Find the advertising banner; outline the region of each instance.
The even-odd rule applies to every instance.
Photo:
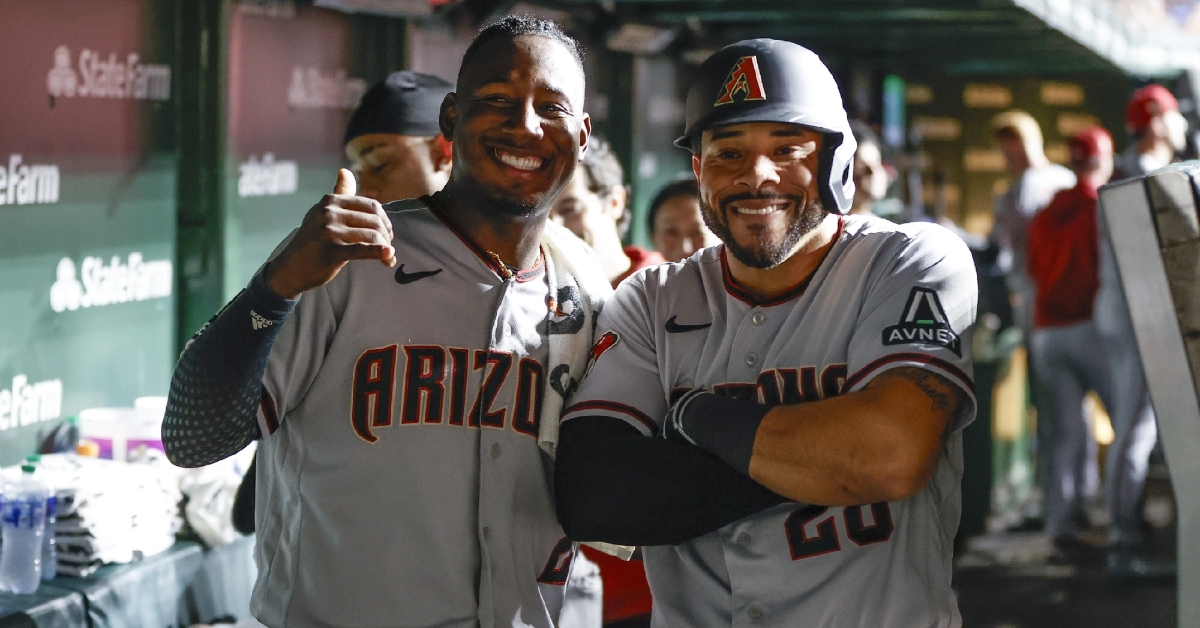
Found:
[[[136,397],[166,395],[172,365],[175,213],[173,18],[170,5],[143,0],[0,0],[0,85],[0,239],[0,464],[8,464],[33,451],[36,441],[66,416],[92,406],[131,406]]]
[[[235,228],[229,231],[236,251],[235,285],[227,287],[236,293],[321,196],[332,191],[337,169],[346,165],[342,141],[348,118],[370,84],[400,67],[387,67],[379,59],[403,58],[403,50],[380,50],[368,34],[394,27],[403,32],[403,21],[386,18],[353,16],[327,9],[289,5],[286,11],[263,12],[252,4],[236,4],[232,12],[229,33],[228,170],[227,198],[233,209]]]

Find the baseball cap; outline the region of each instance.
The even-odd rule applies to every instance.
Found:
[[[1146,129],[1149,125],[1152,118],[1164,112],[1179,110],[1178,102],[1169,90],[1159,84],[1149,84],[1135,91],[1126,109],[1126,122],[1128,127],[1135,132]]]
[[[1096,157],[1103,153],[1111,154],[1113,150],[1113,140],[1108,131],[1098,126],[1090,125],[1072,136],[1069,141],[1069,145],[1073,161],[1082,161]]]
[[[373,133],[387,133],[412,136],[431,137],[440,134],[438,120],[441,103],[447,94],[454,90],[454,84],[435,76],[409,71],[400,71],[391,74],[384,80],[371,87],[363,96],[359,105],[352,115],[346,130],[344,144],[362,135]]]

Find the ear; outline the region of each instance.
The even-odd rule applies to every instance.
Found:
[[[590,115],[585,112],[583,115],[579,138],[580,153],[579,154],[581,161],[583,156],[586,152],[588,147],[590,137],[592,133],[592,127],[590,119]]]
[[[436,172],[448,171],[451,168],[453,160],[453,153],[452,142],[447,141],[441,134],[431,139],[429,144],[430,158],[430,162]]]
[[[623,185],[618,185],[611,188],[606,198],[606,210],[614,222],[619,225],[627,212],[627,188]]]
[[[692,168],[694,175],[698,182],[700,179],[700,165],[701,167],[700,155],[697,153],[692,153]]]
[[[457,97],[455,92],[450,92],[445,97],[441,105],[439,113],[439,127],[443,137],[448,141],[452,142],[457,121],[458,113]]]

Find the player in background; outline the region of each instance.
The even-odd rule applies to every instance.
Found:
[[[1036,120],[1029,114],[1020,110],[1012,110],[995,116],[992,123],[994,136],[1005,161],[1011,181],[1007,190],[996,200],[994,226],[989,238],[1000,245],[1002,255],[1009,261],[1005,264],[1015,310],[1014,314],[1018,326],[1026,333],[1030,330],[1033,311],[1033,288],[1025,269],[1026,235],[1028,223],[1035,213],[1045,207],[1056,193],[1075,186],[1075,177],[1069,169],[1051,162],[1045,155],[1042,132]]]
[[[650,204],[647,217],[651,241],[655,249],[669,262],[677,262],[687,258],[700,249],[718,244],[719,240],[705,224],[701,213],[697,185],[692,175],[668,184],[661,189]]]
[[[441,135],[438,123],[439,110],[444,97],[454,90],[454,85],[438,77],[410,71],[394,72],[367,91],[348,123],[344,138],[345,152],[358,183],[358,195],[384,203],[424,196],[441,190],[449,180],[452,161],[452,147]]]
[[[1031,397],[1039,416],[1036,438],[1031,440],[1036,452],[1036,473],[1041,501],[1035,500],[1023,507],[1025,520],[1020,526],[1039,530],[1044,527],[1044,500],[1053,489],[1050,485],[1054,446],[1053,418],[1049,401],[1039,393],[1035,370],[1037,360],[1028,341],[1032,333],[1034,289],[1025,265],[1027,224],[1035,213],[1045,207],[1056,193],[1075,186],[1075,177],[1069,169],[1051,162],[1045,155],[1042,132],[1036,120],[1028,113],[1019,109],[998,114],[992,121],[994,137],[1004,157],[1010,178],[1008,189],[996,199],[994,210],[995,222],[988,239],[1000,248],[997,265],[1005,275],[1015,325],[1021,329],[1029,356]],[[1089,486],[1080,488],[1081,492],[1093,494],[1098,481],[1096,466],[1093,462],[1090,472],[1078,479],[1091,482]]]
[[[835,80],[815,54],[793,43],[758,38],[730,45],[706,59],[687,95],[685,134],[677,143],[692,151],[706,222],[723,242],[681,262],[642,270],[621,285],[600,316],[588,374],[565,413],[555,473],[559,516],[570,537],[641,545],[654,601],[653,626],[961,626],[951,583],[952,545],[959,518],[962,456],[960,430],[976,412],[970,373],[970,333],[976,307],[976,278],[969,251],[961,240],[942,227],[926,223],[898,225],[870,217],[844,215],[855,196],[851,173],[855,145]]]
[[[1078,181],[1074,187],[1057,193],[1047,207],[1036,214],[1029,223],[1027,238],[1027,269],[1035,287],[1033,331],[1029,342],[1041,391],[1053,411],[1057,436],[1045,509],[1046,531],[1057,549],[1066,559],[1085,559],[1096,554],[1093,547],[1079,538],[1079,521],[1086,521],[1086,495],[1079,489],[1087,484],[1083,478],[1096,454],[1089,413],[1084,412],[1083,401],[1087,391],[1096,391],[1107,408],[1115,407],[1111,392],[1107,353],[1092,321],[1094,302],[1099,285],[1097,219],[1098,187],[1108,181],[1113,169],[1113,143],[1110,134],[1102,128],[1093,126],[1079,132],[1069,140],[1071,167]]]
[[[594,135],[590,141],[589,148],[571,181],[559,196],[551,211],[551,219],[564,226],[592,247],[602,268],[614,287],[641,268],[665,262],[661,254],[633,245],[622,245],[622,240],[629,227],[631,215],[627,206],[628,191],[624,184],[622,167],[608,142]]]
[[[878,136],[867,124],[858,120],[851,120],[850,125],[857,144],[854,161],[853,176],[855,187],[855,194],[849,214],[864,215],[873,215],[873,204],[883,199],[887,192],[889,177],[883,161],[882,145]]]
[[[1128,104],[1125,114],[1127,130],[1134,141],[1117,157],[1113,179],[1118,180],[1148,173],[1177,161],[1177,157],[1186,147],[1188,122],[1180,112],[1178,101],[1170,91],[1158,84],[1149,84],[1135,91]]]
[[[162,434],[168,455],[177,465],[199,466],[230,455],[261,435],[256,513],[258,577],[250,609],[267,626],[556,626],[575,550],[555,520],[549,474],[562,400],[581,377],[596,313],[612,288],[575,237],[546,221],[550,206],[586,149],[591,124],[583,109],[584,79],[579,45],[551,22],[511,16],[482,29],[464,55],[455,90],[440,106],[440,132],[453,142],[453,170],[446,188],[434,195],[387,205],[355,195],[351,172],[342,170],[334,194],[322,198],[243,292],[196,335],[177,365]]]
[[[1143,514],[1143,491],[1151,453],[1157,441],[1157,426],[1132,322],[1110,240],[1101,221],[1100,228],[1100,285],[1096,300],[1094,321],[1108,352],[1114,405],[1108,409],[1114,432],[1106,457],[1106,499],[1111,519],[1109,570],[1116,577],[1155,575],[1169,568],[1147,557],[1144,550],[1147,539]],[[1179,112],[1178,102],[1168,90],[1160,85],[1150,84],[1136,91],[1126,107],[1126,126],[1134,142],[1117,158],[1113,180],[1142,175],[1175,162],[1186,143],[1187,122]]]

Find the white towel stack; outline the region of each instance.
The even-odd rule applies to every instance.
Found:
[[[65,454],[43,456],[38,470],[54,487],[58,497],[58,517],[56,539],[58,548],[59,574],[85,576],[105,563],[125,563],[162,552],[171,547],[182,524],[180,512],[179,470],[157,456],[136,464]],[[14,480],[20,472],[19,466],[3,470],[6,482]]]

